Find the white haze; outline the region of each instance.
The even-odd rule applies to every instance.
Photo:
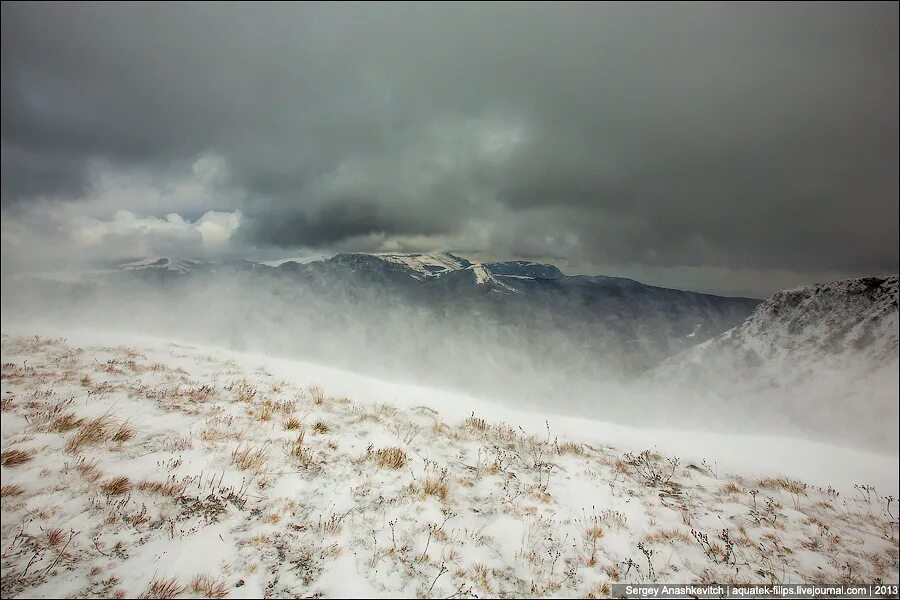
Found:
[[[837,445],[897,454],[897,365],[881,370],[876,377],[860,380],[856,396],[846,397],[847,386],[831,385],[847,375],[825,366],[806,380],[815,383],[795,389],[771,386],[768,391],[757,389],[729,392],[729,383],[741,379],[741,374],[722,370],[717,381],[671,381],[628,372],[614,350],[588,352],[564,335],[554,335],[549,327],[532,330],[493,323],[475,315],[437,317],[423,306],[384,300],[383,290],[336,284],[326,295],[316,294],[294,280],[228,273],[188,280],[188,284],[98,279],[96,285],[65,284],[21,276],[3,278],[3,333],[46,333],[83,330],[159,336],[284,358],[295,358],[372,375],[387,380],[463,392],[512,407],[550,416],[565,415],[647,428],[670,428],[722,433],[746,433],[818,439]]]

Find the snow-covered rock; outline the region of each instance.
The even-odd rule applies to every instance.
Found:
[[[395,254],[381,253],[374,255],[385,262],[402,265],[408,268],[420,277],[438,277],[448,272],[466,268],[470,265],[469,261],[447,252],[432,252],[428,253]]]

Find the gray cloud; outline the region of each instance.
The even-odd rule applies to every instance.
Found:
[[[570,262],[630,269],[695,268],[771,271],[868,273],[898,270],[898,10],[896,4],[510,5],[456,4],[260,5],[52,5],[4,3],[2,25],[2,192],[4,218],[50,202],[95,219],[112,220],[111,202],[96,202],[96,163],[127,173],[138,168],[150,182],[182,171],[202,156],[220,156],[228,173],[200,196],[165,208],[197,220],[206,210],[243,212],[231,249],[281,247],[370,249],[448,244],[503,256],[557,256]],[[166,214],[143,199],[135,206],[126,194],[118,207],[156,218]]]

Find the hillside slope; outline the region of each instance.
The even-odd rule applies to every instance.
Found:
[[[2,591],[4,597],[421,597],[606,597],[613,582],[888,582],[898,579],[897,503],[868,486],[850,488],[850,478],[867,470],[896,476],[896,463],[825,447],[813,453],[813,465],[834,457],[837,488],[810,485],[780,472],[789,462],[772,460],[771,470],[727,471],[712,454],[707,461],[620,448],[604,443],[600,424],[585,422],[580,436],[562,434],[543,418],[499,412],[487,404],[369,380],[358,380],[359,398],[315,385],[309,365],[164,342],[108,340],[78,346],[59,338],[4,337],[2,349]],[[354,375],[320,371],[340,390]],[[769,445],[760,441],[759,452],[741,452],[743,458],[760,459]],[[714,451],[700,437],[692,453]]]
[[[779,292],[758,306],[743,323],[708,341],[669,359],[653,373],[655,381],[668,383],[685,393],[718,394],[733,408],[739,407],[742,412],[775,409],[809,429],[848,437],[875,445],[896,448],[898,407],[898,277],[859,278],[814,285]]]

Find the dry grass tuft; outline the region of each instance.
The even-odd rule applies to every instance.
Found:
[[[296,408],[295,401],[291,400],[277,400],[273,402],[275,410],[285,415],[291,415]]]
[[[313,459],[311,451],[304,445],[305,437],[305,432],[301,431],[300,432],[295,440],[291,445],[290,450],[291,457],[292,456],[299,461],[301,465],[306,466],[310,465],[312,463]]]
[[[0,464],[5,467],[12,468],[22,465],[32,460],[36,454],[36,450],[25,450],[9,449],[0,453]]]
[[[598,540],[605,536],[605,530],[594,522],[586,527],[585,531],[585,535],[588,540]]]
[[[234,392],[236,402],[246,402],[248,403],[253,401],[258,393],[256,388],[252,386],[245,380],[239,383],[233,384],[226,389]]]
[[[123,443],[132,439],[135,434],[135,430],[127,420],[122,423],[119,426],[112,435],[112,441],[119,443]]]
[[[265,400],[261,405],[260,410],[258,415],[258,419],[263,422],[267,422],[271,420],[274,412],[274,404],[269,400]]]
[[[684,531],[674,528],[668,529],[659,529],[649,533],[645,538],[646,542],[660,544],[670,544],[678,542],[680,543],[689,544],[694,541],[690,535]]]
[[[297,418],[292,416],[284,421],[283,425],[286,430],[297,430],[302,428],[302,422]]]
[[[138,596],[138,598],[145,599],[174,599],[186,590],[184,586],[180,585],[175,578],[163,579],[165,580],[154,579],[149,585],[147,590]]]
[[[464,426],[470,429],[483,432],[489,430],[489,425],[485,419],[475,416],[474,411],[471,415],[464,420]]]
[[[311,401],[316,405],[322,405],[325,401],[325,397],[324,392],[321,387],[316,384],[312,384],[307,387],[307,393]]]
[[[118,476],[106,481],[100,486],[102,491],[109,496],[122,495],[130,492],[133,486],[128,477],[124,476]]]
[[[48,431],[53,432],[65,433],[80,426],[83,422],[83,419],[77,417],[77,415],[73,412],[69,412],[57,415],[50,420],[47,427]]]
[[[379,468],[400,469],[404,467],[408,461],[408,457],[404,450],[398,447],[391,447],[387,448],[381,448],[375,451],[375,455],[376,463]]]
[[[321,420],[319,420],[314,423],[313,427],[313,431],[318,434],[324,434],[329,432],[330,428],[326,422]]]
[[[199,432],[200,439],[205,442],[215,442],[229,440],[239,440],[243,437],[243,433],[235,428],[233,418],[213,417],[205,422]]]
[[[83,422],[76,433],[69,439],[66,445],[66,450],[71,453],[76,453],[84,446],[97,445],[110,439],[115,432],[113,428],[114,424],[110,415],[105,414],[103,415]]]
[[[54,547],[58,546],[64,542],[66,538],[66,534],[62,529],[58,528],[53,528],[45,531],[46,540],[49,546]]]
[[[215,390],[216,389],[209,385],[203,385],[196,388],[191,388],[186,391],[184,395],[192,402],[199,403],[204,403],[214,398],[216,394]]]
[[[625,475],[629,474],[631,470],[628,464],[624,461],[617,457],[612,463],[613,468],[617,473]]]
[[[16,484],[3,484],[0,488],[0,498],[7,498],[18,497],[24,493],[24,489],[20,485]]]
[[[232,463],[240,469],[254,472],[258,474],[263,472],[267,463],[268,458],[267,449],[267,443],[263,447],[259,448],[248,446],[239,445],[231,454]]]
[[[470,570],[472,578],[478,586],[484,591],[490,593],[493,591],[490,579],[490,570],[485,564],[478,562],[471,564]]]
[[[596,584],[592,587],[590,591],[586,594],[586,598],[590,599],[603,598],[612,598],[612,589],[609,581],[604,581]]]
[[[81,457],[75,467],[87,481],[92,482],[99,480],[102,474],[97,465],[96,460],[92,461],[88,461]]]
[[[342,527],[343,515],[330,514],[327,519],[323,519],[323,516],[319,516],[317,529],[322,533],[326,533],[332,535],[336,535],[340,534]]]
[[[568,442],[558,443],[556,447],[558,454],[568,454],[579,455],[579,456],[583,454],[583,445],[575,442],[567,441]]]
[[[184,494],[186,482],[178,483],[171,478],[169,481],[163,482],[147,480],[141,482],[136,486],[139,491],[178,498]]]
[[[782,489],[792,494],[804,494],[808,486],[803,482],[789,479],[785,477],[777,477],[775,478],[764,478],[759,480],[759,486],[764,488],[773,489]]]
[[[426,496],[433,496],[442,501],[446,500],[449,493],[449,486],[444,477],[427,477],[422,484],[422,493]]]
[[[721,489],[722,493],[730,495],[739,494],[744,491],[742,487],[735,481],[728,481]]]
[[[224,598],[229,595],[230,589],[224,580],[207,574],[203,574],[194,577],[189,584],[189,588],[193,593],[206,598]]]

